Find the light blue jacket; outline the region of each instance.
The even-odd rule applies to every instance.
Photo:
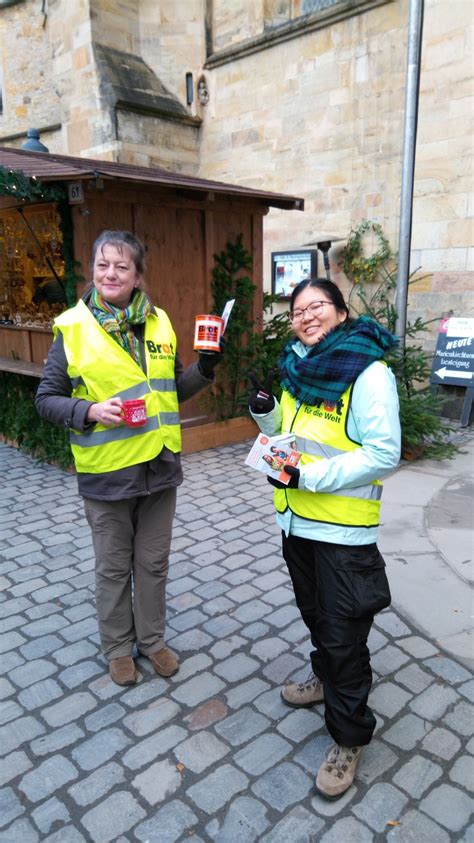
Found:
[[[363,447],[326,459],[319,460],[301,469],[299,488],[314,492],[330,492],[346,488],[354,488],[380,478],[395,468],[400,460],[401,437],[398,394],[394,375],[388,367],[378,361],[367,367],[355,381],[347,424],[347,431],[350,438],[360,443]],[[363,545],[377,542],[377,528],[345,527],[305,520],[288,511],[276,514],[277,522],[286,535],[290,534],[308,539],[348,545]],[[282,411],[275,399],[275,408],[268,414],[251,414],[264,434],[273,435],[286,431],[281,430]],[[303,358],[309,349],[298,341],[293,348]],[[382,521],[384,515],[382,498]]]

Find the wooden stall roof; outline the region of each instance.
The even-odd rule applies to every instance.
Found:
[[[299,197],[259,190],[231,184],[194,177],[183,174],[171,172],[161,168],[151,168],[119,163],[47,153],[34,152],[6,147],[0,147],[0,167],[21,172],[42,182],[71,181],[98,178],[120,180],[136,183],[142,183],[191,191],[254,199],[268,206],[288,210],[304,210],[304,200]]]

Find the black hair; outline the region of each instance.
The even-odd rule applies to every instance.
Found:
[[[305,288],[310,287],[319,290],[324,293],[333,304],[339,312],[344,312],[349,319],[349,309],[339,288],[334,282],[324,278],[307,278],[299,282],[292,292],[290,303],[290,311],[293,311],[295,301],[299,295]]]

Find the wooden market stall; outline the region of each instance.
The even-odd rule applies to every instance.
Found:
[[[210,310],[212,304],[211,281],[214,256],[239,235],[252,257],[252,281],[256,285],[255,316],[261,314],[263,297],[262,248],[263,218],[270,207],[303,210],[303,199],[191,177],[158,169],[0,147],[0,371],[13,371],[38,377],[52,341],[51,324],[55,316],[71,302],[69,285],[74,274],[83,275],[76,292],[79,296],[89,284],[91,247],[96,237],[104,229],[130,230],[144,242],[147,252],[146,281],[153,300],[167,311],[176,330],[180,355],[185,366],[194,359],[193,347],[194,315]],[[185,439],[187,451],[219,444],[225,434],[210,433],[209,419],[197,398],[182,405],[183,428],[193,428]],[[202,434],[209,429],[207,440]]]

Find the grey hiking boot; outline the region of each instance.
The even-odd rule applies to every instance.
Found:
[[[301,683],[292,683],[284,686],[281,691],[281,696],[284,703],[289,706],[295,708],[309,708],[324,701],[324,691],[322,682],[318,677],[311,673],[305,681]]]
[[[316,780],[316,789],[325,799],[334,800],[340,798],[351,786],[354,778],[357,765],[361,755],[362,747],[354,747],[350,748],[334,744],[327,753],[326,759],[321,766],[318,772]]]

